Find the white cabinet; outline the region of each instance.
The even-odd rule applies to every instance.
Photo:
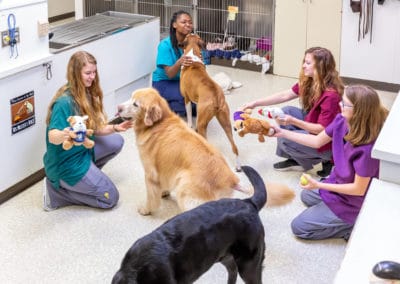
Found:
[[[365,38],[358,41],[358,29],[359,13],[352,13],[347,0],[343,0],[343,7],[341,49],[340,76],[351,78],[355,78],[370,81],[384,82],[391,84],[400,84],[400,1],[396,0],[389,1],[385,1],[383,5],[378,5],[377,1],[374,2],[373,13],[372,42],[370,42],[370,33],[367,34]]]
[[[46,61],[51,62],[52,78],[46,79],[49,75],[41,61],[30,62],[28,66],[24,65],[24,69],[19,68],[3,71],[0,64],[0,122],[0,135],[2,139],[2,147],[0,147],[1,166],[2,170],[0,182],[0,195],[5,191],[43,168],[43,155],[45,151],[45,120],[49,103],[59,87],[65,83],[66,69],[69,59],[73,53],[79,50],[85,50],[93,54],[97,59],[102,88],[104,95],[104,104],[109,120],[114,116],[118,104],[128,99],[134,89],[151,86],[151,74],[155,67],[155,62],[160,35],[159,30],[160,23],[158,17],[153,19],[148,19],[128,29],[102,37],[96,40],[85,43],[52,55]],[[14,120],[14,114],[20,114],[19,107],[22,105],[27,94],[34,94],[29,96],[34,106],[34,111],[30,120],[19,118]],[[18,126],[21,131],[17,132],[13,128]],[[29,126],[24,129],[26,120]],[[43,8],[47,11],[47,6]]]
[[[275,0],[275,7],[274,43],[273,70],[274,74],[284,76],[298,78],[302,60],[306,49],[313,46],[319,46],[327,48],[333,53],[337,64],[337,68],[339,68],[340,52],[341,26],[342,1],[334,0]]]

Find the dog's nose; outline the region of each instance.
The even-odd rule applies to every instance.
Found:
[[[120,105],[118,105],[117,108],[117,113],[121,113],[123,111],[123,107]]]

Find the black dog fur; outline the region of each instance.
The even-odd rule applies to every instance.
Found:
[[[220,262],[228,269],[228,284],[236,283],[238,271],[245,283],[262,283],[262,265],[265,251],[264,228],[258,213],[261,208],[265,205],[267,197],[265,185],[262,179],[254,169],[248,166],[243,166],[242,169],[254,187],[254,195],[247,199],[223,199],[206,203],[189,211],[180,214],[172,218],[149,234],[136,241],[126,254],[119,270],[112,279],[112,284],[132,284],[192,283],[216,263]]]

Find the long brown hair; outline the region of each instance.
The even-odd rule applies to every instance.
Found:
[[[53,106],[56,100],[68,90],[76,105],[77,109],[79,115],[88,115],[87,126],[92,129],[101,129],[106,123],[107,117],[103,107],[103,93],[99,81],[99,77],[97,69],[95,79],[90,87],[85,87],[81,73],[82,69],[88,64],[92,64],[97,65],[97,62],[94,56],[85,51],[78,51],[71,56],[67,68],[67,83],[58,90],[50,103],[46,119],[47,126],[50,122]]]
[[[345,88],[345,95],[353,105],[353,114],[349,121],[349,132],[345,137],[345,139],[354,145],[368,144],[376,140],[388,114],[388,110],[383,106],[377,93],[374,89],[366,85],[350,85]]]
[[[336,69],[336,65],[335,60],[332,54],[328,49],[321,47],[311,47],[305,51],[303,62],[304,64],[306,54],[311,54],[314,60],[314,77],[305,76],[302,67],[299,78],[299,94],[304,111],[309,111],[320,97],[323,92],[328,89],[332,89],[338,92],[341,97],[344,89],[343,83]]]

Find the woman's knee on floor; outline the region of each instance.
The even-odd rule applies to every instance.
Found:
[[[304,239],[309,239],[309,233],[306,227],[304,222],[298,217],[297,217],[293,219],[291,223],[291,227],[293,234],[297,237]]]
[[[97,199],[98,207],[100,208],[107,209],[112,208],[116,206],[119,200],[119,193],[116,187],[114,185],[107,188],[106,188],[101,191],[101,195],[99,195]]]
[[[119,134],[112,135],[113,139],[109,143],[110,151],[115,153],[117,154],[122,150],[124,143],[124,139],[120,134]]]
[[[104,136],[97,136],[95,139],[95,149],[94,147],[96,158],[100,159],[111,154],[117,154],[122,150],[124,143],[124,139],[120,134],[116,133]]]
[[[322,200],[319,194],[319,190],[306,190],[306,189],[301,191],[300,196],[301,201],[308,207],[315,205],[321,202],[322,202]]]
[[[321,231],[316,229],[317,228],[311,229],[306,222],[304,222],[299,218],[295,218],[291,223],[291,228],[294,235],[299,238],[307,240],[319,240],[328,238],[326,236],[322,236],[322,229]]]
[[[94,166],[92,166],[89,171],[86,175],[81,182],[86,189],[83,193],[88,195],[91,204],[96,207],[105,209],[114,207],[118,203],[119,197],[119,193],[115,185],[110,178]]]

